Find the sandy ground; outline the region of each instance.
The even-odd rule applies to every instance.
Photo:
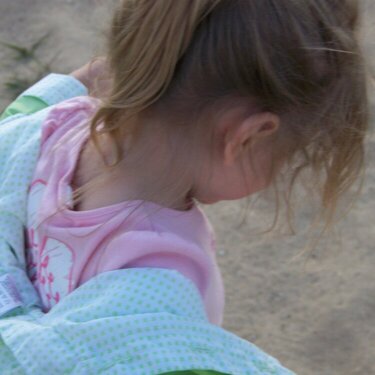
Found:
[[[225,328],[252,342],[280,360],[283,364],[301,375],[365,375],[375,374],[375,232],[373,224],[375,217],[375,171],[374,166],[375,146],[371,135],[367,147],[368,164],[366,180],[361,197],[350,214],[337,228],[338,237],[322,243],[311,255],[291,260],[304,247],[306,239],[303,231],[296,235],[261,236],[256,233],[257,223],[267,217],[261,207],[253,209],[248,215],[247,223],[240,226],[240,209],[243,202],[225,202],[205,208],[217,232],[218,248],[218,260],[222,270],[226,291]],[[40,58],[47,62],[59,53],[52,66],[55,72],[66,73],[82,64],[101,49],[103,28],[109,15],[112,1],[86,0],[75,1],[61,0],[0,0],[0,40],[28,46],[49,31],[50,36],[37,52]],[[19,73],[22,66],[10,63],[8,49],[0,48],[0,109],[9,102],[9,94],[4,89],[4,83],[13,72]],[[375,30],[371,30],[371,20],[375,15],[375,0],[364,0],[366,26],[363,36],[365,50],[371,60],[375,57]],[[307,216],[302,214],[298,219],[297,226],[303,229]]]

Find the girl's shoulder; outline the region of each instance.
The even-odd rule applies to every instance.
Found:
[[[99,104],[99,100],[88,96],[79,96],[64,101],[51,107],[44,121],[41,126],[41,145],[43,148],[47,141],[52,135],[56,134],[56,138],[61,138],[69,129],[76,128],[88,123],[90,119],[95,113]]]

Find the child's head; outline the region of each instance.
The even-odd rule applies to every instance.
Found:
[[[337,200],[357,178],[363,166],[363,140],[368,120],[365,67],[357,39],[358,13],[358,1],[342,0],[123,0],[115,13],[109,37],[108,59],[113,83],[110,95],[106,98],[91,125],[92,139],[96,140],[96,132],[107,132],[117,147],[117,163],[122,159],[122,147],[125,137],[134,141],[134,146],[144,132],[165,131],[171,141],[171,160],[178,161],[181,173],[179,189],[174,190],[174,194],[189,194],[204,203],[241,198],[266,187],[276,180],[281,168],[285,168],[290,190],[297,175],[306,168],[310,168],[317,180],[311,181],[321,193],[323,211],[329,218],[335,207]],[[200,171],[194,174],[194,181],[190,186],[187,178],[192,176],[192,170]],[[97,129],[102,122],[102,130]]]

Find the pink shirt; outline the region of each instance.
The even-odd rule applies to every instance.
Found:
[[[97,108],[98,100],[84,96],[80,96],[63,102],[53,108],[42,125],[41,147],[39,157],[29,189],[28,202],[27,243],[27,266],[28,274],[42,300],[44,312],[47,312],[64,297],[89,279],[102,272],[133,267],[155,267],[173,269],[180,272],[195,284],[202,297],[208,318],[212,324],[222,325],[224,309],[224,287],[220,271],[216,262],[214,233],[210,224],[203,211],[196,204],[189,211],[180,211],[159,206],[155,203],[137,200],[129,201],[85,211],[73,211],[71,203],[72,190],[69,184],[72,178],[81,147],[89,135],[88,120]],[[142,203],[138,210],[134,209]]]

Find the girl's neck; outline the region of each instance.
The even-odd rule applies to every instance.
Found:
[[[100,175],[103,183],[86,197],[83,195],[81,204],[75,209],[84,210],[96,208],[131,200],[142,200],[152,202],[167,208],[184,211],[189,210],[194,204],[190,193],[191,179],[185,174],[184,182],[179,176],[179,171],[183,170],[176,159],[172,159],[166,138],[162,131],[155,130],[142,133],[131,147],[124,146],[124,158],[113,171],[106,170],[100,156],[89,139],[77,165],[76,176],[72,182],[72,186],[78,187],[96,177]],[[109,161],[113,161],[113,141],[105,133],[101,136],[100,141],[104,154]]]

